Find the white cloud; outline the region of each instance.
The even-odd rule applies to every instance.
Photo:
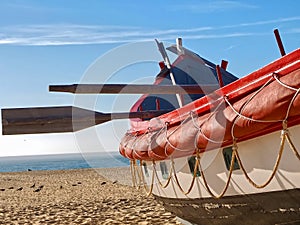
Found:
[[[191,13],[209,13],[225,11],[240,9],[255,9],[259,7],[253,4],[238,2],[239,1],[221,0],[219,1],[202,1],[191,3],[185,2],[182,4],[175,4],[169,7],[170,10],[174,11],[178,11],[182,12],[183,11],[187,11]]]
[[[291,29],[287,32],[290,33],[297,33],[295,34],[300,33],[300,28],[294,28],[292,29]]]
[[[208,27],[204,27],[188,29],[151,30],[147,30],[135,27],[107,26],[84,25],[66,24],[54,24],[52,25],[30,25],[25,27],[15,26],[3,28],[0,37],[0,44],[32,45],[68,45],[73,44],[77,45],[84,44],[120,43],[138,41],[152,40],[156,37],[162,37],[163,40],[166,36],[176,37],[180,33],[192,33],[210,30],[213,28]]]
[[[275,24],[277,25],[283,23],[289,22],[298,21],[300,20],[300,17],[289,17],[287,18],[281,18],[270,20],[258,21],[246,23],[237,24],[233,25],[224,26],[221,28],[229,28],[244,27],[255,26],[259,26],[271,24]]]
[[[0,36],[0,45],[34,45],[38,46],[61,45],[73,45],[96,44],[119,43],[124,43],[140,41],[148,41],[157,38],[161,40],[173,40],[179,36],[185,39],[197,39],[220,38],[230,38],[246,36],[263,35],[262,31],[257,31],[259,27],[272,24],[279,24],[296,21],[300,21],[300,17],[291,17],[264,21],[260,21],[215,27],[198,27],[183,29],[170,29],[166,30],[141,28],[137,27],[121,26],[80,25],[74,24],[57,24],[37,25],[17,26],[3,27]],[[299,28],[295,28],[292,32],[295,33],[299,32]],[[254,27],[251,29],[243,30],[242,27]]]

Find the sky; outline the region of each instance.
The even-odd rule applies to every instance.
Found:
[[[286,52],[290,52],[300,47],[300,2],[294,0],[252,1],[227,0],[207,1],[160,1],[156,0],[139,2],[118,0],[104,1],[91,0],[81,1],[67,0],[63,1],[57,0],[0,0],[0,7],[0,108],[7,108],[72,105],[77,104],[105,112],[129,110],[138,96],[81,96],[48,92],[48,84],[69,84],[82,82],[141,83],[151,83],[158,70],[159,55],[147,49],[154,45],[155,38],[166,43],[175,43],[176,37],[182,37],[184,46],[217,64],[223,59],[229,61],[228,70],[237,76],[242,77],[277,59],[280,55],[273,33],[274,28],[279,28]],[[128,121],[110,122],[81,132],[65,134],[24,135],[0,136],[0,156],[65,153],[89,151],[117,151],[119,140],[128,127]]]

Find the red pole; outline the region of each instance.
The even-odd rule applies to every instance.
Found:
[[[159,64],[159,66],[161,70],[165,67],[165,63],[162,61],[160,61]]]
[[[278,30],[279,29],[275,29],[274,32],[277,43],[280,51],[281,55],[282,56],[286,55],[282,41]]]
[[[158,98],[156,100],[156,110],[160,110],[160,102]]]
[[[224,60],[222,60],[221,63],[221,69],[222,67],[225,71],[227,69],[228,61]]]
[[[221,72],[220,67],[218,64],[216,67],[216,70],[219,82],[220,87],[223,87],[224,85]]]

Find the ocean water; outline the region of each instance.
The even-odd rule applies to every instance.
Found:
[[[13,172],[35,170],[65,170],[69,169],[92,168],[99,168],[118,167],[129,166],[129,160],[120,155],[118,152],[107,152],[105,153],[95,153],[73,154],[63,154],[45,155],[23,156],[4,157],[0,157],[0,172]]]

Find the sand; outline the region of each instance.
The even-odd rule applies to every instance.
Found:
[[[176,220],[175,216],[167,211],[151,197],[147,198],[143,192],[127,185],[131,182],[129,168],[111,168],[109,169],[85,169],[58,171],[36,171],[5,173],[0,173],[0,224],[99,224],[103,225],[108,224],[136,224],[140,225],[155,224],[182,224]]]

